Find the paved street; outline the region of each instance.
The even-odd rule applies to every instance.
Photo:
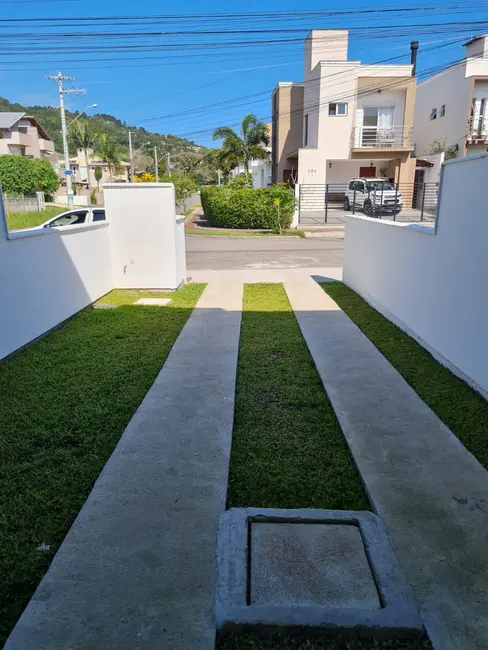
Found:
[[[221,237],[187,236],[186,241],[187,266],[189,270],[273,269],[286,268],[301,268],[342,267],[343,255],[343,240],[340,233],[331,234],[331,238],[313,238],[315,239],[258,237],[225,238]]]

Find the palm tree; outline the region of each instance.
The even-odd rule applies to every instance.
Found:
[[[110,179],[112,181],[112,165],[115,166],[120,163],[120,159],[118,141],[114,138],[109,136],[105,133],[99,133],[97,136],[99,143],[99,153],[103,160],[108,163]]]
[[[76,148],[77,150],[81,150],[84,152],[87,171],[88,188],[91,192],[90,166],[89,159],[89,151],[92,151],[99,135],[92,129],[90,120],[84,119],[85,120],[77,121],[74,123],[70,132],[70,138],[72,143]]]
[[[223,140],[219,156],[222,163],[227,162],[227,166],[232,165],[232,167],[242,163],[247,173],[249,170],[249,164],[250,160],[269,160],[270,154],[262,145],[268,146],[269,142],[268,128],[265,123],[258,121],[256,115],[250,113],[243,118],[241,126],[241,134],[239,135],[229,127],[220,127],[215,130],[213,134],[213,140]]]

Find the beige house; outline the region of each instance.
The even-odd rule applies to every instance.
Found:
[[[53,163],[57,163],[58,156],[55,152],[53,143],[36,118],[21,112],[0,112],[0,155],[10,155],[25,156],[31,158],[40,158],[49,160]]]
[[[348,30],[313,30],[305,41],[304,64],[304,81],[279,83],[273,92],[272,99],[273,131],[272,146],[273,182],[290,181],[294,184],[326,184],[345,185],[351,178],[379,176],[387,177],[397,183],[414,183],[415,160],[411,155],[413,151],[413,128],[416,82],[413,72],[413,65],[367,65],[348,59]]]
[[[105,183],[112,182],[129,182],[130,163],[121,161],[118,165],[110,165],[98,155],[88,150],[88,165],[84,151],[78,150],[77,156],[70,158],[70,166],[72,173],[72,178],[74,183],[79,183],[88,185],[88,172],[92,189],[97,188],[97,181],[95,175],[95,170],[98,166],[102,171],[102,176],[99,182],[100,189]],[[65,180],[65,168],[64,161],[60,161],[59,174],[61,179]]]
[[[439,144],[451,148],[456,157],[488,151],[488,35],[483,35],[472,39],[464,44],[465,50],[464,60],[429,78],[418,85],[415,112],[415,142],[417,156],[431,153],[433,144]]]

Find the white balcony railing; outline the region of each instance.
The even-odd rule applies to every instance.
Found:
[[[352,148],[356,149],[369,148],[413,148],[413,126],[398,126],[383,127],[371,126],[357,126],[353,128],[352,139]]]
[[[488,139],[488,119],[484,117],[481,116],[477,117],[472,117],[468,122],[468,139],[473,140],[482,140],[484,141]]]

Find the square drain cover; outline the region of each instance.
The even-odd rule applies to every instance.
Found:
[[[220,517],[217,555],[218,565],[218,580],[216,598],[217,629],[230,631],[244,627],[251,628],[256,632],[300,628],[314,628],[324,633],[328,628],[341,633],[367,631],[377,635],[384,631],[386,635],[418,633],[423,627],[410,590],[404,579],[393,551],[382,519],[369,512],[312,510],[230,509]]]
[[[250,599],[251,605],[309,605],[354,608],[381,609],[381,604],[371,569],[365,551],[359,528],[355,525],[303,523],[252,523],[251,528],[251,560]]]

